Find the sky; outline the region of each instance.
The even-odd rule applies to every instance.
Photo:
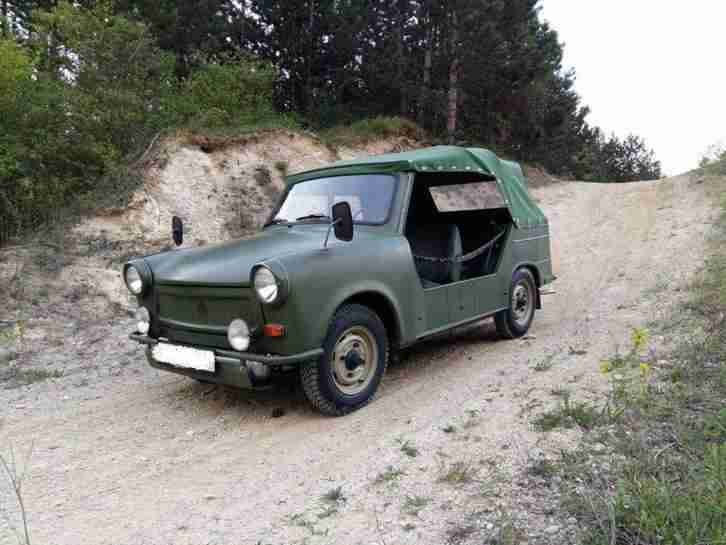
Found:
[[[664,174],[675,175],[697,167],[700,159],[708,147],[718,142],[726,143],[726,0],[717,0],[541,0],[542,16],[558,32],[560,41],[565,43],[564,66],[576,69],[576,89],[591,111],[588,121],[621,138],[632,132],[644,138],[662,164]]]

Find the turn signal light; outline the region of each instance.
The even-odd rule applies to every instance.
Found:
[[[269,337],[281,337],[285,335],[285,327],[280,324],[265,324],[263,327],[263,335]]]

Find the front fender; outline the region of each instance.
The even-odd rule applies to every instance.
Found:
[[[414,337],[415,321],[422,304],[417,290],[419,284],[405,238],[397,236],[367,237],[352,243],[335,243],[324,249],[278,258],[290,277],[290,291],[287,301],[278,307],[265,307],[263,311],[267,322],[282,323],[286,328],[286,336],[278,339],[265,339],[265,348],[271,352],[285,354],[310,350],[321,346],[334,313],[348,299],[364,293],[374,293],[384,297],[394,311],[400,340],[404,341]]]

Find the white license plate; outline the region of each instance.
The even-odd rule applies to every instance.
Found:
[[[152,356],[157,361],[178,367],[213,372],[215,371],[215,357],[212,351],[198,349],[164,343],[158,343],[152,349]]]

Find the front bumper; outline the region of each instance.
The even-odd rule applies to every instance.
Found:
[[[246,362],[258,362],[273,367],[290,366],[317,359],[323,354],[324,349],[320,348],[292,355],[265,355],[216,349],[211,349],[215,355],[216,370],[212,373],[185,368],[177,367],[153,360],[150,349],[161,341],[148,336],[132,332],[128,338],[148,347],[146,351],[147,360],[152,367],[173,372],[204,381],[232,385],[245,388],[252,388],[262,386],[248,367]]]

